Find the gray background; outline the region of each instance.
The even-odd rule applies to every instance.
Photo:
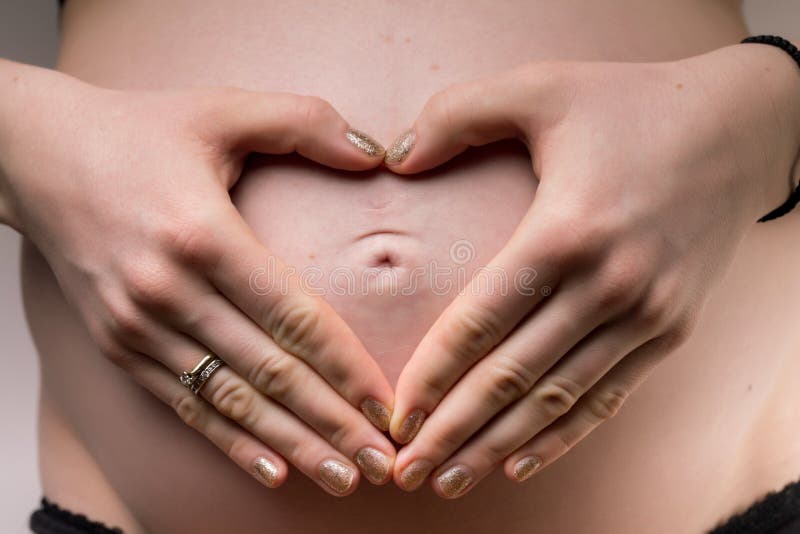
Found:
[[[36,355],[24,321],[19,288],[19,236],[5,227],[0,227],[0,363],[3,379],[0,385],[0,408],[2,412],[2,436],[0,440],[0,533],[27,532],[27,517],[40,497],[37,462],[35,414],[38,388]],[[0,0],[0,57],[51,67],[55,61],[58,41],[56,0]],[[800,0],[744,0],[745,12],[752,33],[776,33],[796,40],[800,39]]]

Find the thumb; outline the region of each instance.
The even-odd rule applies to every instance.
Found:
[[[555,110],[551,102],[553,69],[544,67],[542,63],[533,63],[520,68],[487,78],[452,86],[432,96],[427,102],[412,128],[397,138],[386,151],[385,162],[393,172],[401,174],[417,173],[437,166],[449,160],[470,147],[480,146],[505,139],[514,138],[521,139],[531,151],[531,144],[553,119]]]
[[[214,130],[224,149],[242,153],[286,154],[295,152],[311,160],[336,169],[357,171],[375,168],[382,162],[385,151],[383,146],[366,134],[352,128],[330,103],[320,98],[286,93],[263,93],[234,89],[223,89],[224,93],[213,106]]]

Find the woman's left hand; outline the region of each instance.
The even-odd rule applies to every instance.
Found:
[[[406,135],[398,148],[387,150],[387,163],[397,173],[408,174],[435,167],[469,147],[517,136],[528,146],[540,182],[535,200],[507,245],[487,266],[496,284],[486,287],[487,276],[476,279],[454,300],[423,339],[398,380],[391,434],[401,444],[414,440],[397,454],[394,479],[403,489],[416,489],[435,468],[432,486],[441,497],[460,497],[503,461],[508,478],[521,481],[564,454],[601,423],[609,419],[666,354],[688,338],[712,284],[721,278],[746,232],[758,218],[785,200],[800,141],[800,72],[786,53],[762,44],[731,46],[683,60],[659,63],[536,62],[489,79],[453,86],[430,99],[414,125],[413,140]]]

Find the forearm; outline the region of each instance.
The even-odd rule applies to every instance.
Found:
[[[63,120],[70,113],[60,113],[56,115],[54,111],[71,107],[80,93],[79,88],[89,86],[60,72],[14,62],[0,58],[0,222],[22,231],[22,225],[17,208],[15,180],[19,179],[19,170],[22,165],[36,165],[40,163],[34,153],[42,148],[39,144],[41,137],[37,132],[44,128]],[[53,169],[41,169],[54,176]]]
[[[11,132],[15,126],[15,114],[18,118],[19,113],[14,113],[20,91],[20,77],[27,70],[26,66],[0,58],[0,224],[5,224],[19,229],[18,218],[12,209],[11,194],[8,174],[3,163],[8,158],[3,156],[9,152],[10,138]]]

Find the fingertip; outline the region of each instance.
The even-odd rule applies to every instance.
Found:
[[[423,424],[427,417],[427,413],[422,408],[415,408],[409,412],[403,419],[397,418],[392,418],[391,432],[392,438],[399,443],[405,445],[412,441],[419,432]]]
[[[390,426],[390,422],[392,418],[392,413],[391,408],[387,406],[387,403],[381,402],[372,396],[368,396],[360,405],[360,409],[367,419],[377,428],[383,432],[389,431]]]
[[[393,469],[395,459],[393,454],[388,454],[385,450],[381,450],[371,446],[367,446],[359,450],[353,459],[360,469],[363,476],[374,485],[384,485],[392,479]]]
[[[468,148],[466,144],[457,142],[453,139],[439,135],[428,127],[423,122],[406,131],[395,139],[386,150],[384,161],[386,167],[396,174],[404,175],[417,173],[429,170],[445,163]]]
[[[394,171],[401,174],[407,171],[404,169],[409,165],[404,165],[416,143],[417,134],[414,128],[410,128],[394,139],[385,152],[384,163]]]
[[[443,470],[440,470],[438,474],[435,473],[431,478],[431,483],[434,490],[440,497],[450,500],[460,498],[468,492],[474,487],[478,480],[473,470],[465,465],[459,464]]]
[[[264,485],[273,489],[281,486],[285,481],[288,475],[288,471],[285,464],[274,459],[270,459],[264,456],[258,456],[253,463],[252,473],[255,478]]]
[[[395,483],[402,491],[411,492],[418,490],[429,476],[435,467],[433,463],[427,459],[421,458],[411,462],[401,470],[396,470],[394,478]]]
[[[386,151],[382,144],[366,133],[362,131],[348,126],[345,131],[344,138],[349,144],[348,149],[353,155],[353,162],[354,170],[364,170],[377,167],[384,159]]]
[[[352,494],[359,485],[360,475],[358,468],[350,464],[335,459],[329,458],[321,463],[318,470],[320,485],[330,494],[339,497],[346,496]]]
[[[527,454],[522,457],[514,460],[510,459],[505,462],[504,470],[507,477],[514,482],[521,483],[531,478],[535,473],[539,471],[543,464],[541,457],[533,454]]]
[[[505,477],[513,482],[518,482],[514,475],[514,466],[516,461],[511,458],[507,458],[503,463],[503,473]]]
[[[382,165],[386,151],[383,145],[366,132],[352,127],[342,118],[337,113],[337,120],[319,124],[314,131],[305,132],[301,137],[296,146],[297,152],[301,155],[324,165],[341,170],[350,171],[363,171],[373,169]]]
[[[406,377],[408,365],[397,381],[394,390],[394,403],[388,431],[392,439],[399,444],[404,445],[410,441],[407,430],[408,426],[406,422],[410,414],[420,407],[412,379]]]

